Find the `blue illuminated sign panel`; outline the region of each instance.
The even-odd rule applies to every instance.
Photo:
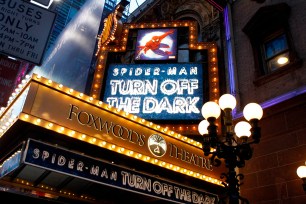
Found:
[[[8,174],[16,169],[20,166],[21,152],[22,151],[18,151],[15,153],[7,159],[1,164],[0,165],[0,178]]]
[[[203,75],[202,64],[198,63],[182,63],[178,64],[111,64],[109,67],[106,80],[106,87],[103,99],[104,102],[135,115],[148,120],[198,120],[202,118],[200,111],[203,103]]]

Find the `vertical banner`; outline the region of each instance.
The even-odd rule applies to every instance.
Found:
[[[13,60],[6,57],[2,55],[0,55],[0,106],[4,107],[5,106],[7,105],[7,102],[13,90],[16,78],[20,65],[20,61]]]

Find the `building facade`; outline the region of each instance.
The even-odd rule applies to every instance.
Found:
[[[231,23],[233,55],[233,64],[235,76],[235,92],[240,99],[240,104],[243,105],[249,101],[257,101],[265,107],[263,120],[261,121],[262,129],[262,141],[254,147],[254,157],[246,163],[246,167],[240,170],[245,176],[244,184],[241,191],[243,195],[249,199],[251,203],[304,203],[306,199],[301,180],[296,173],[297,168],[305,163],[305,132],[306,122],[302,116],[305,112],[305,102],[306,74],[305,59],[306,45],[302,33],[306,28],[304,22],[305,18],[303,11],[306,6],[305,1],[270,1],[266,0],[262,4],[251,1],[238,0],[231,3]],[[276,59],[281,56],[287,56],[290,60],[282,65],[275,63]]]
[[[93,203],[120,203],[124,202],[151,203],[166,203],[170,202],[183,203],[192,203],[208,201],[215,204],[219,199],[219,195],[224,190],[218,177],[225,164],[218,168],[212,168],[209,160],[203,156],[200,142],[182,135],[162,126],[111,106],[101,100],[94,92],[87,95],[72,87],[67,86],[67,80],[60,81],[54,78],[47,78],[35,73],[30,77],[25,79],[13,95],[6,108],[1,109],[1,123],[6,124],[1,134],[1,184],[2,188],[1,194],[11,200],[28,200],[32,203],[36,202]],[[105,47],[110,53],[109,57],[105,58],[98,53],[97,71],[100,71],[100,60],[107,59],[107,63],[114,63],[118,58],[116,53],[118,49],[122,51],[132,46],[128,55],[135,51],[133,47],[135,31],[132,24],[125,24],[125,30],[130,28],[131,40],[127,40],[119,28],[124,5],[120,5],[115,11],[108,16],[102,33],[99,38],[106,41],[114,39],[112,34],[116,34],[115,43]],[[189,57],[181,53],[190,53],[187,44],[198,42],[197,24],[187,18],[180,21],[179,29],[175,30],[176,21],[168,21],[168,27],[169,34],[177,33],[180,37],[181,52],[180,60],[188,65]],[[210,66],[215,65],[216,57],[216,46],[214,42],[204,43],[200,42],[199,47],[190,54],[191,63],[190,72],[193,77],[202,77],[202,70],[197,72],[198,66]],[[61,55],[66,60],[79,66],[81,58],[74,54],[67,58]],[[74,26],[81,31],[87,31],[87,27]],[[70,47],[71,53],[67,50],[66,55],[79,50]],[[193,36],[189,43],[186,31]],[[99,52],[104,53],[103,46],[98,46]],[[169,62],[175,63],[172,53],[168,52],[172,56]],[[78,78],[73,78],[74,84],[79,83]],[[47,72],[54,73],[53,66]],[[67,68],[62,63],[60,69]],[[147,28],[155,25],[150,22]],[[116,43],[123,44],[119,49]],[[68,70],[61,70],[70,75]],[[186,66],[180,68],[185,72]],[[75,35],[73,40],[81,36]],[[177,81],[183,81],[181,76]],[[212,61],[205,61],[206,57]],[[85,73],[78,70],[78,74]],[[94,76],[99,78],[99,73]],[[208,47],[211,52],[207,53]]]
[[[57,38],[63,30],[74,17],[84,4],[87,0],[82,0],[78,1],[74,0],[71,0],[67,1],[59,1],[53,2],[50,8],[48,9],[52,10],[57,13],[57,17],[51,34],[47,48],[48,49],[54,45]]]
[[[233,113],[235,122],[241,121],[243,108],[249,102],[257,102],[264,108],[264,115],[259,123],[261,128],[261,141],[255,145],[252,157],[243,168],[237,169],[237,173],[245,174],[240,189],[241,196],[249,200],[250,204],[271,203],[285,203],[296,204],[305,203],[306,199],[301,180],[296,174],[296,169],[306,161],[306,121],[303,116],[305,112],[306,68],[303,62],[306,50],[306,42],[301,34],[306,28],[304,24],[306,2],[302,0],[251,1],[247,0],[226,1],[200,0],[148,0],[128,17],[126,23],[119,22],[122,12],[119,7],[107,17],[97,45],[95,66],[87,79],[88,90],[84,93],[51,79],[35,75],[25,83],[6,109],[1,110],[1,123],[5,124],[0,134],[1,176],[2,195],[7,196],[13,194],[9,199],[30,199],[31,203],[42,201],[70,203],[121,203],[125,202],[146,203],[216,203],[223,201],[225,190],[219,177],[225,170],[225,164],[211,170],[210,158],[203,156],[202,139],[197,128],[202,119],[195,105],[193,109],[179,109],[183,114],[178,114],[170,108],[187,101],[191,103],[199,98],[199,102],[216,101],[224,93],[229,93],[237,97],[237,106]],[[156,34],[151,38],[173,36],[163,45],[166,51],[158,51],[160,55],[168,57],[147,60],[145,46],[140,43],[139,37],[151,32]],[[77,164],[94,164],[89,174],[83,174],[74,164],[74,158],[82,162]],[[159,107],[150,113],[150,105],[142,107],[143,113],[137,105],[142,99],[150,104],[159,103]],[[177,95],[165,88],[180,82],[184,89],[177,89]],[[183,96],[186,79],[190,80],[188,94]],[[120,185],[116,181],[116,172],[123,176]],[[163,83],[161,94],[156,88],[158,83]],[[141,88],[142,80],[148,84],[147,89]],[[64,166],[64,158],[70,158],[69,165]],[[177,50],[170,50],[170,43],[174,43]],[[176,68],[181,70],[177,75],[172,72]],[[41,155],[36,149],[45,149]],[[70,62],[79,61],[71,56]]]
[[[235,111],[234,117],[237,121],[241,120],[243,107],[250,102],[259,102],[264,109],[264,117],[260,123],[262,127],[262,138],[260,143],[254,146],[254,158],[246,162],[246,166],[237,170],[245,175],[241,189],[242,196],[248,198],[251,203],[279,202],[286,203],[305,203],[305,195],[303,191],[301,179],[296,175],[296,169],[305,163],[305,121],[302,116],[305,111],[305,69],[304,62],[305,42],[302,34],[304,17],[302,13],[303,9],[306,5],[304,1],[236,1],[228,2],[222,1],[179,1],[179,3],[172,1],[148,1],[130,15],[128,22],[133,23],[149,23],[155,16],[160,23],[167,19],[176,20],[195,20],[198,25],[198,40],[207,42],[214,41],[218,46],[219,84],[221,93],[230,93],[238,98],[238,105]],[[178,45],[179,52],[183,53],[177,61],[200,61],[205,63],[205,54],[184,50],[184,43]],[[182,129],[182,126],[163,124],[192,137],[196,132],[193,124]],[[125,57],[121,57],[123,63],[133,63],[133,45]],[[283,62],[277,61],[284,58]]]

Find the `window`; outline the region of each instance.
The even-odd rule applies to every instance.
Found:
[[[282,34],[278,36],[264,43],[263,42],[264,49],[264,53],[266,68],[265,73],[270,73],[279,69],[283,67],[290,62],[289,55],[289,51],[288,42],[287,38],[285,34]]]
[[[252,45],[254,56],[255,72],[256,74],[254,84],[259,85],[277,78],[293,69],[300,67],[302,64],[296,53],[288,24],[288,20],[290,15],[290,8],[285,2],[280,4],[277,4],[260,8],[254,15],[243,29],[243,30],[248,36]]]

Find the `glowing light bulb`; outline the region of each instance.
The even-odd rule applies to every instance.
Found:
[[[285,64],[289,61],[287,57],[280,57],[279,59],[278,57],[277,63],[281,65]]]

